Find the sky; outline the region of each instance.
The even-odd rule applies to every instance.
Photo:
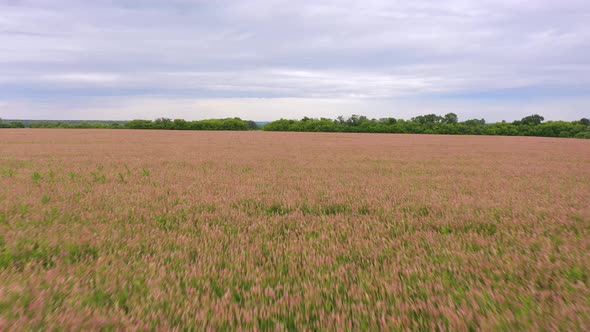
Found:
[[[586,0],[361,0],[234,0],[96,0],[92,1],[56,0],[0,0],[0,119],[46,119],[113,120],[169,118],[199,119],[234,117],[262,121],[286,118],[351,116],[358,113],[372,118],[391,117],[407,119],[421,114],[454,112],[462,119],[483,118],[490,122],[518,119],[537,112],[549,120],[576,120],[590,115],[590,1]]]

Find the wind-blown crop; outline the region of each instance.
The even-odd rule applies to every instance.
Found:
[[[526,330],[587,330],[590,325],[590,141],[569,139],[514,137],[247,132],[192,132],[81,130],[7,129],[0,132],[0,330],[61,329],[143,329],[366,330]]]

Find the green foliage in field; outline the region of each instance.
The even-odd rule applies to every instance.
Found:
[[[7,122],[3,121],[0,117],[0,128],[23,128],[25,127],[24,123],[18,121],[14,122],[13,121]]]
[[[370,119],[365,116],[353,115],[348,119],[341,116],[336,119],[304,117],[300,120],[292,120],[282,119],[268,123],[262,129],[268,131],[321,132],[391,133],[428,134],[470,135],[530,136],[545,137],[580,138],[590,139],[590,119],[584,118],[577,121],[550,121],[544,122],[545,118],[537,114],[531,115],[510,123],[505,121],[494,123],[486,123],[485,119],[470,119],[460,122],[458,116],[454,113],[449,113],[443,116],[432,114],[421,115],[407,120],[390,117],[378,119]],[[172,130],[220,130],[235,131],[258,130],[259,126],[253,121],[247,121],[239,118],[213,119],[194,121],[188,121],[181,119],[160,118],[153,121],[138,119],[124,122],[104,121],[59,121],[3,122],[0,118],[0,128],[71,128],[86,129],[90,128],[103,129],[149,129]]]
[[[435,134],[470,135],[534,136],[545,137],[584,138],[590,138],[590,120],[584,118],[578,121],[569,122],[563,121],[551,121],[543,122],[545,117],[535,114],[510,123],[504,121],[489,124],[483,119],[472,119],[460,122],[456,114],[449,113],[444,116],[430,114],[418,116],[408,120],[391,118],[369,119],[364,116],[354,115],[347,119],[340,117],[334,120],[324,118],[318,119],[304,118],[300,120],[289,120],[283,119],[272,122],[264,126],[263,130],[271,131],[322,132],[388,133]]]
[[[180,130],[222,130],[243,131],[257,128],[252,126],[253,121],[245,121],[239,118],[218,119],[214,119],[195,121],[188,121],[181,119],[175,119],[173,120],[165,118],[159,118],[154,121],[146,120],[133,120],[125,124],[125,127],[131,129],[157,129]]]
[[[211,119],[196,121],[188,121],[181,119],[176,119],[160,118],[153,121],[138,119],[130,121],[42,121],[12,122],[3,122],[0,118],[0,128],[23,128],[27,127],[36,128],[54,128],[77,129],[156,129],[179,130],[225,130],[238,131],[255,130],[259,129],[257,124],[253,121],[248,121],[238,118],[216,119]]]

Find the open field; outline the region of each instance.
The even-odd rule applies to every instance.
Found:
[[[233,328],[272,330],[426,329],[463,330],[471,329],[500,330],[540,329],[589,330],[590,322],[590,141],[552,138],[305,133],[7,129],[0,131],[0,330],[64,328],[214,329]]]

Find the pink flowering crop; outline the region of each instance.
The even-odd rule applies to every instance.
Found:
[[[590,140],[512,137],[304,133],[23,129],[4,129],[0,131],[0,330],[62,329],[253,330],[588,330],[590,326]]]

